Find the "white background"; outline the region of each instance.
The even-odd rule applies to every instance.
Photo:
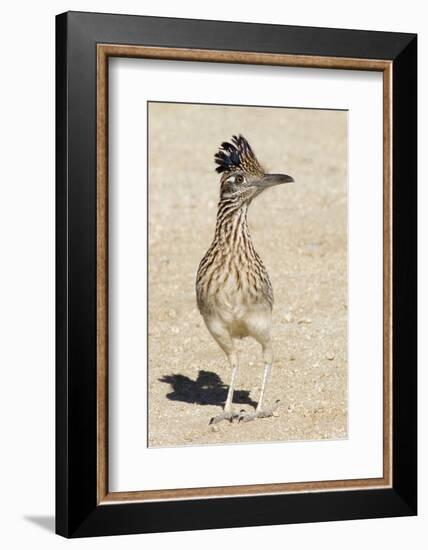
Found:
[[[218,0],[214,3],[194,1],[101,1],[79,2],[74,0],[50,2],[9,2],[3,6],[0,27],[2,46],[2,84],[0,90],[1,151],[0,248],[0,315],[1,331],[0,362],[3,376],[0,388],[1,450],[0,489],[0,544],[6,549],[35,548],[51,549],[71,545],[75,548],[157,548],[220,549],[238,545],[250,549],[268,546],[301,548],[360,549],[364,545],[373,548],[380,546],[393,550],[409,546],[416,549],[425,548],[428,523],[426,504],[428,488],[425,471],[420,472],[420,517],[410,518],[283,526],[82,540],[68,542],[53,535],[54,485],[54,149],[54,15],[68,9],[216,19],[243,20],[257,22],[372,29],[420,33],[419,85],[425,85],[428,23],[420,0],[408,0],[405,4],[384,0],[347,3],[338,0],[326,2],[304,0],[284,3],[273,0],[261,2]],[[423,151],[425,151],[426,109],[420,102],[420,213],[427,211],[427,196],[422,187],[425,176]],[[421,397],[428,394],[427,376],[420,368],[420,464],[426,457],[426,438],[422,438],[422,429],[426,430],[427,408]],[[426,330],[420,323],[420,364],[424,365]],[[420,262],[420,282],[426,276],[423,256]],[[420,215],[420,227],[426,231],[426,224]],[[420,238],[419,245],[421,253],[426,240]],[[421,307],[426,296],[421,292]]]
[[[110,271],[109,393],[110,491],[121,491],[346,479],[382,477],[382,271],[383,123],[382,112],[383,86],[381,73],[274,67],[242,67],[234,65],[163,61],[115,59],[110,62],[110,109],[109,188],[112,199],[109,206],[110,242],[109,253]],[[147,405],[145,396],[147,389],[147,358],[145,314],[147,308],[146,285],[146,215],[146,156],[140,152],[146,150],[146,100],[151,98],[161,101],[177,101],[322,108],[348,109],[349,240],[348,369],[348,439],[339,441],[278,442],[271,444],[223,445],[152,449],[146,447]],[[179,464],[180,468],[169,468],[170,463]],[[239,468],[229,466],[231,459]]]

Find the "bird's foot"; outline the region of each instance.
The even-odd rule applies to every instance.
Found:
[[[209,425],[215,425],[219,423],[224,420],[227,420],[232,423],[234,419],[239,417],[239,414],[230,409],[225,409],[219,415],[215,416],[210,419]]]
[[[248,413],[244,411],[241,411],[238,417],[238,422],[248,422],[254,420],[258,418],[268,418],[274,416],[276,411],[281,403],[279,399],[270,407],[264,407],[256,410],[252,413]]]

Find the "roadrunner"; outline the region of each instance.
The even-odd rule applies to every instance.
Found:
[[[292,177],[282,174],[266,174],[246,139],[241,135],[232,137],[231,142],[223,142],[215,157],[216,171],[221,174],[220,192],[215,233],[212,243],[199,265],[196,281],[196,291],[198,308],[211,335],[226,354],[232,370],[231,379],[223,412],[209,421],[214,424],[224,420],[247,421],[271,416],[279,403],[279,399],[273,406],[265,407],[263,400],[273,360],[271,336],[271,320],[273,304],[273,293],[270,279],[261,259],[254,248],[247,225],[247,211],[252,200],[269,187],[294,181]],[[234,389],[238,368],[238,357],[233,340],[248,336],[252,337],[261,345],[265,367],[259,400],[254,413],[235,413],[232,408]]]

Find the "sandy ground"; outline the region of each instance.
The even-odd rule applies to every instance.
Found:
[[[347,118],[346,112],[165,104],[153,103],[149,106],[150,216],[149,239],[149,447],[268,441],[338,439],[347,437]],[[255,200],[249,210],[249,225],[254,243],[268,270],[274,290],[273,334],[275,362],[266,396],[266,403],[281,399],[278,416],[241,424],[223,422],[215,428],[209,426],[209,419],[220,412],[226,396],[230,374],[226,358],[208,332],[196,307],[194,283],[198,265],[213,238],[220,180],[214,169],[213,157],[220,143],[241,132],[249,141],[267,171],[288,173],[296,179],[295,184],[270,189]],[[241,368],[238,377],[234,400],[236,410],[252,410],[258,399],[263,371],[260,347],[248,338],[239,342]]]

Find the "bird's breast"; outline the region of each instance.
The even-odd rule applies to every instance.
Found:
[[[222,285],[218,287],[216,291],[208,295],[206,301],[207,308],[202,313],[206,320],[212,317],[218,320],[233,338],[243,338],[249,336],[256,337],[259,332],[266,331],[270,325],[271,319],[271,309],[269,301],[261,294],[252,292],[245,284],[239,281],[230,273]]]
[[[259,256],[255,251],[250,239],[244,233],[239,234],[235,241],[215,241],[202,260],[197,273],[196,288],[198,306],[202,314],[213,310],[220,310],[239,320],[249,309],[258,304],[267,304],[272,310],[273,300],[272,287],[266,270]]]
[[[269,301],[263,291],[261,281],[254,275],[249,272],[250,271],[230,269],[228,270],[219,270],[211,276],[209,282],[202,285],[201,296],[205,306],[216,311],[221,313],[223,317],[238,321],[244,318],[250,308],[250,311],[255,305]]]

